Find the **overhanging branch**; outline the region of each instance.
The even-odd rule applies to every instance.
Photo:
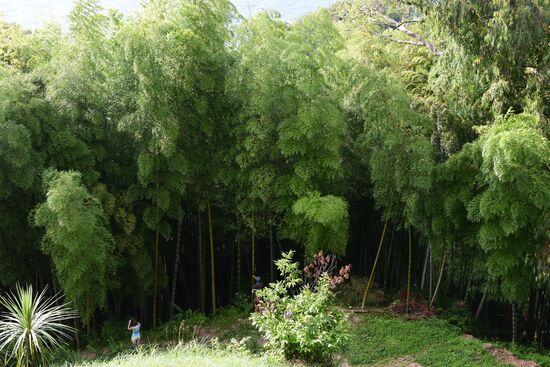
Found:
[[[436,56],[441,56],[443,52],[432,43],[428,41],[415,32],[407,28],[405,24],[418,22],[418,20],[406,20],[399,22],[385,15],[378,12],[375,12],[370,9],[364,7],[359,9],[370,18],[372,22],[378,23],[391,29],[396,30],[415,40],[416,41],[411,41],[403,40],[387,36],[380,33],[374,33],[374,34],[398,43],[426,47]]]
[[[396,43],[412,45],[419,46],[424,46],[423,44],[417,41],[403,40],[388,36],[381,33],[371,32],[373,34],[382,38],[384,38]]]

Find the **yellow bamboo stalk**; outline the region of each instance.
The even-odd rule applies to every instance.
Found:
[[[252,281],[252,285],[254,285],[255,267],[255,214],[253,209],[252,214],[252,256],[251,267]]]
[[[411,276],[412,256],[412,247],[411,230],[409,226],[409,244],[408,242],[409,248],[408,271],[407,288],[407,296],[406,300],[407,312],[408,315],[409,308],[410,294]]]
[[[387,226],[388,220],[387,218],[386,218],[383,229],[375,260],[373,265],[369,279],[366,287],[365,290],[362,302],[361,308],[364,309],[365,304],[371,284],[379,257],[384,238]]]
[[[215,272],[215,265],[214,252],[213,231],[212,226],[211,209],[210,200],[208,200],[207,205],[208,214],[209,234],[210,238],[211,270],[211,284],[212,306],[212,311],[214,315],[216,312],[216,295]]]
[[[158,228],[155,233],[155,268],[154,281],[153,304],[153,327],[156,327],[157,323],[157,304],[158,282],[158,264],[159,242],[159,233]]]

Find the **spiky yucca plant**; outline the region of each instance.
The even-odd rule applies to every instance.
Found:
[[[43,366],[53,351],[71,339],[71,335],[75,330],[63,322],[76,317],[76,312],[68,308],[67,304],[59,303],[60,295],[48,298],[45,293],[46,289],[39,293],[34,293],[32,285],[26,287],[17,286],[15,293],[4,296],[0,295],[0,309],[5,308],[5,312],[0,315],[0,352],[4,357],[4,364],[15,362],[17,367]]]

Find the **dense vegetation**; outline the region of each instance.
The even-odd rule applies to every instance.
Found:
[[[77,326],[93,336],[105,321],[135,315],[148,327],[167,321],[181,308],[215,313],[219,306],[229,304],[237,292],[249,293],[254,273],[274,282],[277,278],[273,262],[286,250],[295,250],[304,262],[322,250],[353,266],[352,276],[369,278],[354,303],[364,303],[374,283],[391,294],[402,289],[424,295],[430,305],[447,306],[458,300],[472,314],[507,330],[506,337],[544,344],[550,325],[550,168],[548,0],[515,1],[345,1],[287,24],[274,12],[243,20],[228,0],[152,0],[131,17],[103,10],[95,0],[78,0],[70,17],[70,32],[64,32],[54,23],[29,32],[14,24],[0,23],[0,287],[6,291],[24,283],[62,293],[79,311]]]

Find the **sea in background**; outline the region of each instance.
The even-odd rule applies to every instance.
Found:
[[[69,0],[0,0],[0,15],[4,20],[16,23],[27,29],[34,29],[40,27],[44,21],[49,21],[54,20],[60,23],[63,28],[67,29],[67,16],[73,7],[75,1]],[[247,17],[268,9],[280,11],[283,20],[292,21],[303,15],[316,10],[321,7],[327,7],[335,0],[233,0],[234,5],[243,16]],[[140,7],[141,0],[101,0],[100,3],[104,8],[116,8],[124,14],[130,14]]]

